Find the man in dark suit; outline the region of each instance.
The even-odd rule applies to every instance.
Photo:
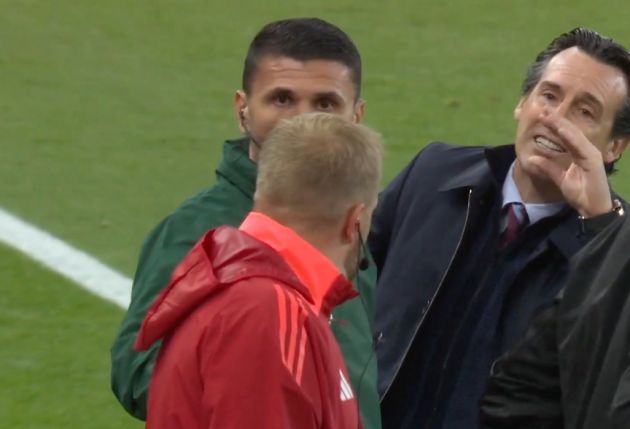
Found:
[[[549,306],[566,282],[569,259],[616,216],[621,203],[610,191],[607,175],[630,141],[630,56],[625,48],[593,31],[580,28],[557,37],[536,59],[528,71],[514,115],[517,122],[515,145],[493,147],[464,147],[435,143],[422,150],[381,195],[369,244],[379,272],[375,323],[383,428],[478,428],[479,401],[485,387],[492,363],[522,337],[536,312]]]

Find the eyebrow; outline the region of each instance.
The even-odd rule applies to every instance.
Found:
[[[265,94],[265,98],[272,97],[280,94],[284,94],[291,95],[295,94],[294,91],[288,88],[282,87],[277,87],[272,89]]]
[[[336,100],[336,101],[340,102],[344,101],[344,98],[338,93],[334,91],[326,91],[328,92],[315,93],[315,98],[319,99],[323,99],[327,98]]]
[[[319,92],[314,94],[314,98],[319,99],[323,99],[328,98],[333,99],[340,102],[344,101],[344,98],[338,92],[334,91],[325,91],[323,92]],[[281,94],[288,95],[295,95],[295,91],[289,88],[283,87],[276,87],[269,91],[265,96],[265,98],[270,98]]]
[[[582,99],[587,102],[594,105],[601,110],[603,110],[603,103],[596,97],[592,94],[588,92],[580,92],[578,95],[578,99]],[[551,89],[558,92],[564,92],[561,86],[553,82],[547,81],[543,81],[540,85],[542,89],[543,87]]]

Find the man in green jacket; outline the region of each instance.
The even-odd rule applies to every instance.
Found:
[[[361,75],[361,58],[351,39],[337,27],[318,19],[290,19],[270,23],[259,32],[250,45],[244,65],[242,89],[236,92],[235,109],[241,131],[248,137],[225,142],[223,157],[216,171],[216,183],[185,202],[153,230],[143,245],[134,280],[130,306],[112,347],[112,389],[124,408],[137,418],[145,419],[148,388],[152,371],[159,349],[159,343],[144,353],[134,352],[133,346],[139,327],[155,297],[168,283],[173,270],[206,231],[221,225],[238,226],[252,207],[256,175],[256,160],[267,135],[279,120],[308,112],[321,111],[337,114],[350,121],[361,122],[365,105],[360,97]],[[379,400],[376,389],[376,364],[370,327],[375,279],[373,265],[359,274],[356,284],[361,296],[344,304],[334,312],[331,325],[342,350],[359,403],[365,428],[380,428]]]

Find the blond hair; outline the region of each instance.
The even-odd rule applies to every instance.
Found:
[[[277,213],[283,213],[294,218],[316,223],[339,221],[353,204],[361,203],[370,206],[375,203],[381,177],[383,148],[380,135],[363,125],[351,123],[335,115],[324,113],[312,113],[281,121],[265,141],[258,162],[257,187],[254,200]]]

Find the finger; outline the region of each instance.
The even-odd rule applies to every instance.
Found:
[[[551,179],[554,184],[560,189],[566,174],[566,170],[562,168],[559,164],[545,157],[541,156],[532,156],[529,161],[535,166],[542,172]]]
[[[560,139],[563,145],[578,165],[585,167],[589,166],[593,163],[598,163],[603,162],[600,151],[591,143],[577,126],[567,119],[551,112],[541,115],[541,122],[556,134]]]

